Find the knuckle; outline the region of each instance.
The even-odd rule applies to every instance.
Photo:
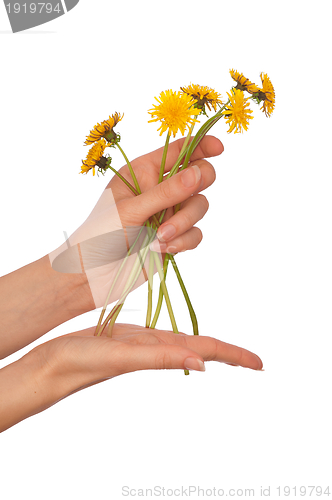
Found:
[[[237,357],[236,361],[238,365],[242,366],[243,363],[244,351],[245,350],[241,349],[237,352]]]
[[[193,221],[191,213],[188,211],[184,210],[182,214],[181,213],[184,225],[186,228],[190,228],[193,224]]]
[[[165,201],[166,199],[170,199],[172,194],[172,190],[169,182],[165,181],[164,181],[160,183],[158,187],[157,193],[159,197],[162,201]]]
[[[207,337],[204,338],[209,342],[209,352],[207,356],[204,358],[208,361],[217,361],[218,359],[218,351],[219,353],[218,344],[218,340],[212,337],[207,336]]]
[[[156,366],[155,364],[156,369],[166,369],[171,367],[171,358],[170,354],[167,350],[163,349],[161,352],[156,355],[156,361],[155,359]]]

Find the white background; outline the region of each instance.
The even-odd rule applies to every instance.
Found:
[[[268,120],[256,105],[248,133],[231,135],[220,120],[212,132],[224,142],[225,153],[212,160],[218,180],[206,192],[211,208],[199,225],[205,237],[198,249],[178,256],[178,263],[199,319],[200,333],[245,347],[263,358],[264,373],[208,362],[206,372],[184,376],[181,370],[131,373],[79,392],[0,435],[0,499],[120,499],[122,485],[134,488],[196,486],[207,488],[254,488],[258,498],[261,486],[271,488],[271,496],[277,498],[276,486],[331,485],[331,301],[332,297],[331,174],[330,128],[331,110],[330,26],[327,1],[254,1],[218,2],[81,0],[72,11],[51,23],[12,35],[4,6],[0,3],[1,99],[0,128],[1,154],[0,204],[1,208],[1,276],[51,252],[87,217],[109,179],[77,175],[86,150],[82,143],[92,126],[116,111],[126,113],[119,129],[126,152],[131,159],[163,145],[155,124],[149,124],[147,111],[160,91],[194,83],[211,86],[225,96],[232,83],[228,69],[236,68],[258,84],[261,70],[269,74],[276,91],[276,109]],[[147,290],[143,287],[131,295],[120,321],[144,325]],[[190,322],[173,274],[169,273],[169,285],[180,330],[191,333]],[[38,342],[96,324],[98,312],[94,311],[56,328]],[[39,342],[2,361],[2,366],[17,359]],[[170,329],[166,312],[157,325]],[[123,166],[122,158],[114,153],[112,165]]]

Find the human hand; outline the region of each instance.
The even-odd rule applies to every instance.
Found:
[[[48,370],[57,381],[57,387],[63,386],[62,391],[65,392],[65,386],[69,383],[69,393],[122,374],[140,370],[157,369],[183,369],[205,371],[204,361],[215,361],[260,371],[264,365],[257,355],[243,348],[223,342],[211,337],[187,335],[182,333],[176,334],[170,331],[151,329],[135,325],[115,323],[111,339],[104,334],[100,337],[94,336],[95,327],[72,333],[59,337],[39,346],[33,350],[39,358],[38,364],[47,365]]]
[[[214,167],[203,158],[220,155],[224,148],[219,140],[207,135],[196,149],[190,162],[195,165],[159,184],[158,179],[163,147],[133,161],[132,166],[143,194],[136,196],[115,174],[87,219],[77,231],[69,238],[68,242],[50,254],[51,266],[57,271],[71,273],[86,273],[94,303],[96,308],[116,300],[120,297],[146,233],[146,227],[131,256],[127,259],[125,268],[111,294],[107,299],[109,288],[125,258],[129,247],[146,221],[157,212],[167,209],[163,223],[159,229],[157,235],[161,243],[157,247],[158,251],[174,253],[195,248],[202,239],[201,230],[194,226],[205,214],[208,208],[207,199],[200,192],[212,184],[215,179]],[[165,168],[165,173],[169,172],[179,155],[184,139],[170,143]],[[132,180],[128,167],[124,166],[118,172],[132,184]],[[135,284],[135,288],[146,280],[147,273],[141,273]],[[172,206],[181,203],[181,209],[174,215]],[[148,267],[148,258],[144,266]],[[173,228],[173,235],[168,231]]]
[[[132,164],[143,193],[136,197],[118,177],[114,176],[87,220],[64,244],[52,253],[1,278],[0,283],[0,359],[22,348],[65,321],[103,305],[115,276],[127,249],[123,228],[136,229],[144,223],[147,218],[163,208],[168,208],[165,219],[166,223],[173,223],[177,231],[169,241],[173,248],[168,248],[169,252],[174,253],[195,247],[200,241],[202,237],[200,230],[192,226],[206,213],[208,205],[206,198],[202,195],[197,193],[212,184],[215,178],[214,168],[204,158],[218,155],[224,150],[220,140],[206,135],[191,158],[199,167],[202,179],[189,188],[183,187],[181,180],[182,172],[157,186],[158,174],[162,153],[162,149],[153,152],[134,160]],[[167,172],[177,157],[184,139],[180,139],[169,146],[165,172]],[[107,303],[117,300],[127,278],[123,272],[118,290],[114,289]],[[181,202],[181,210],[173,216],[171,206]],[[132,181],[126,165],[120,171],[125,178]],[[129,271],[136,256],[132,255],[125,264]],[[135,286],[142,284],[145,278],[142,272]],[[78,253],[79,243],[83,256]],[[165,227],[165,222],[159,231]]]
[[[124,324],[115,324],[112,338],[104,336],[94,337],[95,327],[93,327],[56,338],[38,346],[20,359],[0,370],[0,393],[3,401],[0,407],[0,432],[26,418],[42,411],[71,394],[87,387],[125,373],[151,369],[184,369],[204,371],[204,361],[215,361],[249,368],[255,370],[261,370],[263,365],[259,357],[247,350],[209,337],[188,335]]]
[[[160,242],[167,241],[167,246],[163,245],[162,250],[166,252],[175,253],[195,248],[200,242],[202,238],[201,230],[193,226],[204,216],[208,209],[208,202],[205,196],[197,193],[206,189],[214,182],[216,175],[214,168],[205,158],[220,155],[224,149],[222,143],[216,138],[212,136],[205,136],[191,157],[191,165],[199,166],[198,179],[195,179],[193,171],[187,178],[192,178],[193,184],[189,186],[182,184],[181,179],[185,173],[181,173],[158,185],[158,180],[163,148],[142,156],[131,162],[143,194],[137,197],[133,194],[117,176],[113,177],[107,187],[112,189],[119,212],[123,226],[140,226],[152,215],[166,208],[167,209],[163,222],[157,233]],[[184,139],[180,139],[169,145],[165,168],[165,175],[169,172],[176,161],[181,149]],[[130,182],[132,181],[128,167],[124,166],[118,172]],[[181,211],[174,215],[172,207],[181,202]],[[168,235],[170,224],[174,227],[172,234],[168,236],[165,231],[168,226]]]

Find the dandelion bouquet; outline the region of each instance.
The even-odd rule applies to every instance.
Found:
[[[250,107],[250,101],[261,105],[261,109],[268,118],[272,115],[275,105],[275,91],[267,74],[261,73],[261,86],[257,86],[242,74],[232,69],[230,73],[234,83],[227,95],[228,99],[224,102],[218,92],[206,86],[190,84],[186,87],[181,87],[179,91],[167,90],[162,92],[153,107],[148,112],[151,116],[150,122],[159,122],[160,136],[167,133],[160,166],[158,184],[186,168],[195,149],[206,134],[220,119],[224,119],[228,127],[228,133],[241,133],[247,131],[250,121],[253,117]],[[126,261],[133,252],[138,240],[139,234],[134,243],[127,246],[127,253],[112,284],[101,312],[95,333],[98,337],[105,331],[108,337],[112,337],[112,329],[128,295],[134,286],[146,260],[148,260],[146,278],[148,282],[148,292],[145,328],[155,328],[164,298],[174,333],[179,333],[166,284],[166,278],[169,262],[171,262],[185,299],[195,335],[199,334],[196,315],[173,254],[165,253],[162,263],[157,253],[150,248],[150,244],[154,241],[157,229],[162,224],[166,210],[156,214],[144,223],[145,237],[138,251],[125,285],[116,304],[105,318],[106,310],[110,295]],[[142,193],[132,166],[120,144],[120,135],[114,129],[124,116],[115,112],[109,119],[97,124],[86,138],[85,145],[91,146],[86,158],[82,163],[81,173],[96,172],[104,175],[107,170],[113,171],[137,197]],[[167,175],[164,174],[168,148],[171,136],[175,137],[180,132],[183,136],[187,133],[179,156]],[[127,164],[132,179],[131,183],[111,166],[112,158],[105,152],[106,148],[116,148],[120,150]],[[152,317],[152,306],[153,276],[156,267],[160,280],[158,301]],[[193,134],[194,128],[204,119],[197,132]],[[174,209],[174,214],[181,208],[178,204]],[[207,113],[213,113],[210,118]]]

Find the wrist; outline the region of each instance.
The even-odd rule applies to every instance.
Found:
[[[95,304],[91,292],[87,277],[85,273],[62,273],[54,270],[52,267],[48,256],[43,257],[43,271],[52,284],[54,307],[66,315],[66,319],[62,322],[82,314],[91,310],[95,309]]]
[[[5,357],[27,345],[59,325],[77,316],[95,308],[94,302],[85,273],[79,274],[60,273],[53,270],[48,255],[1,278],[0,289],[0,359]]]
[[[5,430],[23,420],[42,411],[56,402],[56,395],[53,390],[55,386],[53,376],[46,363],[43,367],[33,350],[25,356],[0,370],[0,392],[1,396],[0,415],[0,432]]]

